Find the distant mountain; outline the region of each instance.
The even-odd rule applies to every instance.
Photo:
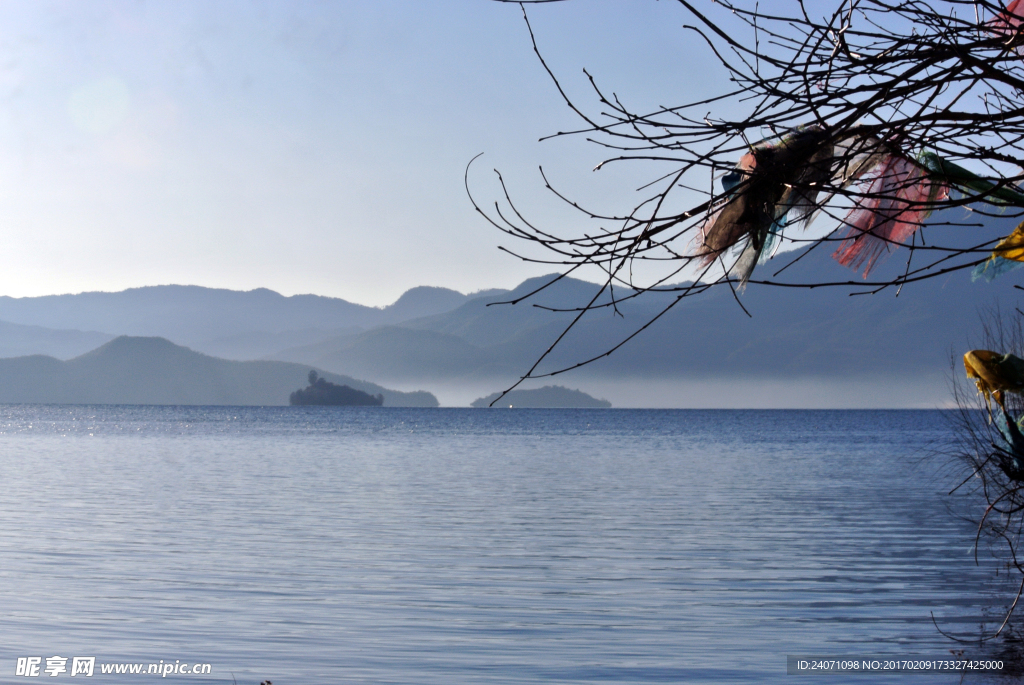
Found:
[[[231,335],[195,343],[194,348],[208,355],[235,360],[255,360],[265,358],[282,349],[313,344],[343,336],[354,335],[362,331],[359,327],[331,330],[311,328],[277,332],[253,331]]]
[[[468,296],[451,289],[436,287],[420,286],[407,291],[393,304],[383,308],[383,316],[379,323],[396,323],[410,319],[438,314],[456,309],[467,301]]]
[[[137,288],[115,293],[98,292],[25,298],[0,297],[0,319],[22,324],[101,331],[115,334],[157,336],[183,341],[205,340],[254,331],[278,332],[305,328],[336,329],[374,324],[381,311],[334,298],[306,295],[286,297],[265,288],[245,292],[189,286],[168,285]]]
[[[90,331],[68,330],[59,330],[41,327],[16,324],[0,321],[0,358],[40,354],[51,356],[60,359],[69,359],[91,350],[112,339],[112,335]]]
[[[613,405],[606,400],[597,399],[581,391],[555,385],[536,389],[514,390],[505,395],[497,406],[515,408],[609,408]],[[501,393],[497,393],[475,400],[471,406],[477,408],[487,408],[500,397]]]
[[[435,315],[455,308],[480,295],[466,295],[444,288],[422,287],[411,289],[389,307],[375,308],[351,303],[341,299],[311,295],[283,296],[266,288],[244,292],[193,286],[167,285],[137,288],[114,293],[97,292],[24,298],[0,297],[0,320],[27,326],[102,332],[109,336],[120,335],[163,337],[205,352],[235,359],[259,358],[284,348],[314,343],[326,338],[381,325],[398,323],[416,317]],[[18,352],[49,353],[41,343],[11,347]]]
[[[485,367],[490,359],[487,352],[457,336],[440,332],[396,326],[383,326],[353,335],[337,336],[312,345],[288,349],[272,356],[276,359],[319,365],[311,360],[320,360],[330,365],[349,366],[408,381],[415,381],[421,378],[459,378]],[[501,373],[509,369],[504,365],[494,371]]]
[[[305,386],[310,369],[308,365],[269,361],[229,361],[201,354],[161,338],[121,336],[88,353],[67,361],[41,355],[0,359],[0,403],[139,404],[200,405],[287,405],[290,393]],[[320,372],[328,381],[374,395],[383,395],[385,406],[437,406],[437,399],[427,391],[400,392],[342,375]]]

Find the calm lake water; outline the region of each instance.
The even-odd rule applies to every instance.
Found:
[[[96,656],[94,682],[343,683],[472,683],[843,682],[838,677],[786,676],[786,654],[856,655],[943,658],[956,646],[937,633],[931,612],[945,630],[973,635],[1007,597],[990,561],[973,562],[973,528],[946,509],[955,475],[928,451],[949,432],[942,412],[911,411],[462,410],[452,409],[0,406],[0,659],[2,682],[58,682],[70,676],[14,678],[17,657]],[[99,663],[211,663],[210,676],[102,676]],[[899,682],[906,679],[860,675],[854,682]],[[959,675],[917,678],[920,682],[959,682]]]

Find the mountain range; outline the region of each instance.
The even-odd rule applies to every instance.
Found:
[[[406,292],[393,304],[383,308],[368,307],[340,299],[313,295],[284,296],[265,288],[244,292],[194,286],[171,285],[136,288],[114,293],[96,292],[23,298],[0,297],[0,322],[34,327],[40,345],[32,351],[69,359],[119,335],[162,337],[204,353],[237,360],[257,359],[288,347],[399,322],[416,317],[449,311],[476,297],[504,291],[486,291],[470,295],[439,287],[417,287]],[[14,356],[26,348],[27,342],[17,343],[0,328],[0,356]],[[33,331],[12,328],[22,342],[33,336]]]
[[[608,397],[618,406],[931,407],[948,403],[950,374],[963,374],[956,361],[971,345],[985,311],[1014,311],[1019,291],[1012,287],[1024,271],[1010,274],[993,283],[972,280],[968,269],[906,284],[902,289],[872,287],[858,274],[836,264],[827,249],[783,253],[757,270],[755,281],[793,264],[776,277],[789,285],[841,282],[842,286],[811,289],[750,284],[742,294],[723,287],[676,300],[688,284],[630,299],[634,291],[619,289],[619,303],[587,313],[538,367],[539,372],[554,372],[589,359],[597,360],[565,376],[591,393]],[[353,333],[341,334],[275,353],[272,358],[299,362],[386,382],[437,384],[507,385],[531,366],[576,316],[575,309],[598,293],[595,284],[552,275],[526,281],[508,293],[472,299],[454,310]],[[916,266],[905,249],[892,255],[871,277],[882,282]],[[967,239],[983,244],[986,229],[994,236],[1007,227],[981,227]],[[658,316],[650,327],[609,356],[601,356]],[[501,303],[520,299],[548,282],[553,285],[515,305]],[[929,239],[945,243],[941,227],[929,227]],[[919,262],[943,255],[922,250],[914,256]],[[597,301],[608,306],[608,294]]]
[[[825,248],[782,253],[759,269],[744,293],[722,287],[678,300],[688,283],[635,297],[630,288],[617,288],[614,308],[607,292],[537,368],[549,373],[595,357],[597,361],[557,378],[621,406],[854,407],[936,406],[947,402],[950,362],[969,348],[984,310],[1014,311],[1022,269],[992,283],[972,282],[968,271],[956,271],[896,288],[875,289],[858,274],[837,265]],[[468,405],[471,400],[508,387],[542,355],[598,290],[594,283],[551,275],[526,280],[514,289],[463,294],[443,288],[414,288],[389,307],[373,308],[312,294],[286,297],[265,289],[243,292],[188,286],[156,286],[113,293],[90,293],[29,298],[0,297],[0,356],[39,354],[55,357],[38,368],[57,369],[58,358],[82,366],[87,352],[122,335],[160,337],[192,351],[229,360],[291,363],[300,382],[312,367],[329,375],[368,379],[404,390],[428,387],[447,405]],[[950,243],[950,236],[977,244],[1010,230],[997,218],[970,230],[927,226],[929,244]],[[917,268],[923,261],[943,254],[922,249],[908,262],[908,250],[891,255],[878,271],[879,282]],[[776,277],[787,285],[841,283],[841,287],[813,288],[767,286],[755,282],[793,262]],[[655,318],[650,327],[608,357],[603,354]],[[548,283],[537,295],[508,305]]]

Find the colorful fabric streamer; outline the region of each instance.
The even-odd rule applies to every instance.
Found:
[[[845,219],[848,229],[845,239],[833,255],[841,265],[856,269],[863,267],[863,277],[867,276],[883,253],[901,245],[921,227],[925,218],[931,213],[934,203],[948,196],[948,185],[933,178],[921,164],[906,157],[889,153],[872,173],[872,179],[865,193],[858,199],[858,203]]]
[[[972,273],[972,280],[983,279],[989,281],[1003,274],[1016,269],[1024,265],[1024,222],[1022,222],[1012,233],[996,245],[989,259],[975,267]]]
[[[964,355],[964,364],[967,377],[975,380],[978,391],[984,396],[987,405],[991,397],[1000,407],[1004,408],[1003,392],[1024,393],[1024,360],[1012,354],[1001,354],[988,350],[971,350]]]
[[[1024,207],[1024,193],[1013,186],[983,178],[928,151],[916,157],[905,156],[857,125],[839,137],[819,125],[800,127],[785,135],[757,142],[721,180],[725,194],[702,225],[694,253],[705,267],[739,244],[744,246],[726,273],[739,277],[742,290],[756,266],[769,258],[787,226],[806,226],[836,192],[862,181],[866,186],[845,218],[846,234],[833,256],[842,265],[861,271],[865,279],[884,254],[906,243],[952,188],[991,204]],[[1010,235],[994,250],[992,259],[974,272],[976,278],[992,279],[1024,262],[1024,229],[1020,236]]]
[[[933,173],[947,179],[962,192],[969,191],[983,198],[985,202],[995,205],[1012,205],[1024,208],[1024,194],[1014,187],[999,185],[988,179],[982,178],[953,163],[946,161],[931,153],[926,153],[921,159]],[[1024,265],[1024,223],[1020,223],[1012,233],[996,245],[989,260],[977,266],[972,273],[972,280],[984,279],[988,281]]]
[[[1024,360],[1012,354],[1001,354],[988,350],[972,350],[964,355],[964,363],[967,377],[975,380],[979,392],[984,396],[990,419],[995,425],[1002,440],[1002,444],[993,443],[997,451],[992,455],[1000,469],[1012,480],[1024,482],[1024,438],[1019,423],[1010,417],[1004,403],[1004,392],[1024,394]],[[998,409],[993,415],[990,399],[996,402]]]
[[[995,415],[994,422],[1002,439],[1003,445],[994,445],[998,448],[995,455],[997,466],[1012,480],[1024,483],[1024,434],[1021,433],[1020,420],[1014,422],[1004,407]]]
[[[987,203],[994,205],[1011,205],[1024,208],[1024,194],[1014,186],[1000,185],[991,180],[980,177],[967,170],[932,153],[924,153],[920,159],[933,175],[945,179],[952,185],[962,192],[974,194]],[[995,246],[990,259],[974,268],[971,280],[983,279],[988,281],[1024,265],[1024,223],[1020,223],[1012,233]]]
[[[757,263],[765,259],[780,236],[784,227],[793,223],[806,223],[820,205],[817,201],[818,187],[831,177],[834,151],[827,132],[817,125],[798,129],[785,136],[758,142],[722,180],[727,200],[712,213],[701,228],[696,254],[706,266],[746,238],[747,243],[728,273],[739,275],[741,288],[745,285]]]
[[[1024,205],[1024,194],[1014,186],[994,182],[989,179],[983,178],[954,163],[945,160],[933,153],[925,151],[920,155],[919,161],[933,178],[937,178],[966,194],[973,193],[978,200],[995,205],[1007,205],[1020,206]]]
[[[869,187],[845,221],[849,228],[846,238],[834,255],[841,264],[855,268],[863,266],[865,278],[876,264],[883,251],[896,248],[912,236],[935,207],[953,189],[989,204],[1024,207],[1024,193],[1014,186],[1001,183],[979,176],[926,150],[916,160],[889,153],[879,165]],[[1017,248],[1024,247],[1024,232],[1015,237],[1016,231],[996,247],[990,260],[976,268],[973,277],[989,280],[1019,266],[1019,262],[1024,262],[1024,251],[1018,253]]]
[[[1008,45],[1012,45],[1019,55],[1023,47],[1020,43],[1021,39],[1019,30],[1024,20],[1024,0],[1012,0],[1006,7],[1005,11],[1001,13],[989,23],[989,27],[993,34],[1007,38]]]

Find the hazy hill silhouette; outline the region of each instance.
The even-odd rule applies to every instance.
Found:
[[[1022,281],[1023,269],[991,283],[972,282],[967,270],[905,285],[898,295],[893,287],[874,295],[866,294],[861,275],[836,264],[827,248],[781,254],[760,268],[753,278],[774,273],[795,258],[801,258],[779,276],[791,283],[844,282],[850,285],[809,290],[751,284],[739,299],[752,316],[745,313],[726,286],[678,302],[666,315],[616,353],[574,373],[573,378],[729,379],[855,378],[892,382],[911,377],[941,378],[948,372],[951,351],[965,349],[971,333],[978,329],[979,309],[999,305],[1011,312],[1018,299],[1012,284]],[[516,377],[526,370],[561,332],[576,312],[553,312],[540,307],[571,309],[586,303],[597,290],[594,284],[565,277],[535,297],[513,305],[496,304],[525,295],[556,276],[528,279],[508,294],[472,299],[453,311],[407,321],[401,325],[344,335],[276,353],[275,358],[307,362],[330,370],[395,382]],[[649,320],[677,296],[666,291],[620,302],[617,315],[610,307],[588,313],[540,368],[548,372],[602,354]],[[927,227],[928,236],[945,240],[942,231],[977,245],[1010,229],[993,221],[975,230]],[[901,249],[872,274],[873,279],[904,273],[909,252]],[[627,298],[631,292],[622,288],[616,294]]]
[[[68,359],[87,352],[112,339],[113,335],[91,331],[51,329],[39,326],[23,325],[0,321],[0,358],[40,354],[55,357],[59,359]]]
[[[512,291],[489,291],[466,295],[441,288],[412,288],[390,307],[377,309],[317,296],[284,297],[267,289],[241,292],[182,286],[166,286],[105,293],[0,300],[0,320],[18,321],[23,338],[8,336],[9,348],[61,356],[44,338],[84,341],[80,332],[25,328],[30,325],[156,335],[187,343],[194,349],[236,359],[267,358],[403,386],[432,383],[474,389],[458,403],[504,387],[528,369],[576,314],[571,310],[589,301],[598,286],[568,277],[517,305],[500,304],[527,295],[555,275],[526,280]],[[779,277],[790,283],[843,282],[847,286],[809,290],[751,285],[738,297],[749,316],[725,286],[681,301],[647,330],[612,355],[573,372],[572,380],[621,382],[644,388],[661,383],[691,383],[701,387],[693,404],[711,387],[754,388],[826,379],[835,393],[846,393],[850,383],[859,382],[867,388],[864,403],[885,406],[886,391],[924,381],[932,398],[944,397],[950,357],[961,354],[978,325],[978,310],[997,305],[1011,312],[1019,300],[1012,284],[1022,282],[1024,269],[994,281],[972,283],[966,270],[907,285],[898,293],[892,288],[868,296],[861,275],[837,265],[831,257],[832,245],[782,254],[755,271],[755,281],[800,258]],[[619,288],[617,309],[605,308],[588,313],[543,364],[540,371],[552,371],[603,354],[676,300],[675,292],[650,293],[633,300],[628,289]],[[946,213],[920,232],[930,246],[958,240],[974,246],[1009,232],[1017,221],[987,218],[970,229],[945,227]],[[937,254],[923,250],[908,264],[909,250],[896,251],[873,276],[881,280],[910,271]],[[37,362],[50,369],[53,360]]]
[[[0,321],[52,329],[74,329],[120,335],[163,337],[205,352],[238,359],[258,358],[283,348],[317,341],[331,336],[448,311],[475,297],[444,288],[422,287],[411,289],[389,307],[375,308],[351,303],[341,299],[311,295],[284,296],[265,288],[244,292],[195,286],[167,285],[137,288],[114,293],[96,292],[23,298],[0,297]],[[32,352],[48,352],[40,348]]]
[[[555,385],[532,389],[514,390],[506,394],[496,406],[498,408],[512,407],[517,408],[611,408],[611,403],[606,400],[595,398],[581,391]],[[482,408],[490,407],[501,395],[500,391],[485,397],[480,398],[471,403],[471,407]]]
[[[413,318],[440,313],[453,310],[465,303],[469,296],[450,289],[426,286],[419,286],[406,291],[392,304],[382,310],[383,315],[377,323],[382,324],[396,323]]]
[[[121,336],[88,353],[65,362],[41,355],[0,359],[0,403],[138,404],[201,405],[287,405],[291,392],[305,384],[310,370],[308,365],[269,361],[228,361],[198,353],[161,338]],[[382,394],[386,406],[437,406],[437,399],[428,392],[400,392],[342,375],[320,372],[327,380],[375,395]]]

